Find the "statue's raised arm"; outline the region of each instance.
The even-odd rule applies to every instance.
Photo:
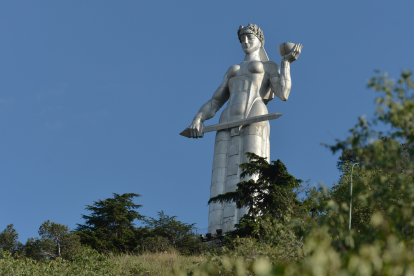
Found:
[[[272,89],[278,98],[286,102],[290,93],[292,83],[291,81],[290,68],[290,64],[296,60],[299,56],[303,47],[301,44],[284,43],[279,46],[279,51],[282,56],[281,67],[281,71],[280,73],[275,70],[272,71],[270,79],[270,84]]]

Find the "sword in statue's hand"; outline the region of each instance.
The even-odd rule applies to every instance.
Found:
[[[232,121],[225,123],[218,124],[207,126],[202,129],[202,133],[221,130],[226,129],[231,129],[231,128],[254,123],[263,121],[272,120],[277,118],[283,115],[284,114],[278,113],[272,113],[270,114],[262,115],[243,119]],[[180,135],[181,135],[188,138],[192,138],[190,135],[190,130],[191,129],[187,128],[185,130],[180,133]]]

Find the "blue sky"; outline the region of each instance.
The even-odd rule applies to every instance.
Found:
[[[87,214],[84,208],[97,200],[128,192],[142,194],[135,202],[143,205],[140,214],[154,216],[161,210],[185,222],[194,223],[201,229],[207,227],[209,189],[215,135],[209,132],[203,139],[191,140],[178,135],[189,124],[201,105],[209,99],[230,66],[242,62],[244,57],[237,36],[238,25],[257,24],[263,30],[266,41],[265,48],[271,60],[281,64],[277,46],[285,41],[304,44],[301,56],[291,67],[293,85],[289,100],[285,102],[276,99],[268,104],[269,112],[281,112],[283,116],[271,122],[271,160],[281,159],[295,177],[330,186],[340,177],[335,165],[339,155],[334,155],[319,143],[333,144],[336,138],[343,139],[361,114],[373,115],[375,93],[366,88],[367,79],[375,75],[373,69],[387,71],[396,78],[403,69],[414,69],[413,1],[111,1],[1,1],[0,6],[0,142],[0,231],[13,222],[22,242],[37,235],[38,228],[46,219],[75,228],[77,223],[82,223],[81,214]],[[219,122],[217,115],[205,125]]]

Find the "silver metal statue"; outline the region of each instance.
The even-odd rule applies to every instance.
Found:
[[[264,48],[265,39],[262,31],[258,26],[249,23],[247,27],[239,26],[238,35],[242,48],[246,55],[242,63],[230,67],[225,75],[220,85],[209,101],[202,106],[189,127],[180,134],[192,138],[203,138],[205,128],[203,123],[214,116],[219,109],[227,102],[227,107],[222,111],[218,126],[210,126],[209,131],[217,130],[215,144],[211,184],[210,197],[227,192],[236,190],[237,184],[241,181],[239,164],[248,161],[244,152],[251,152],[266,158],[270,161],[270,145],[269,138],[270,132],[269,119],[273,119],[281,115],[277,113],[269,114],[266,105],[275,95],[283,101],[288,99],[291,87],[290,64],[298,58],[303,46],[300,44],[284,43],[279,46],[279,51],[282,56],[281,65],[281,71],[277,64],[269,60]],[[237,209],[235,203],[210,204],[208,226],[208,232],[213,233],[218,229],[233,228],[243,215],[247,213],[247,209]]]

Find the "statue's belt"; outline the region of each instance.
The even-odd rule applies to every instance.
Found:
[[[203,128],[203,133],[220,130],[233,128],[238,126],[250,124],[263,121],[272,120],[277,118],[283,115],[284,114],[278,113],[272,113],[270,114],[263,115],[242,119],[233,121],[225,123],[218,124],[207,126]],[[185,137],[191,138],[189,134],[190,134],[190,130],[188,128],[183,131],[179,134]]]

